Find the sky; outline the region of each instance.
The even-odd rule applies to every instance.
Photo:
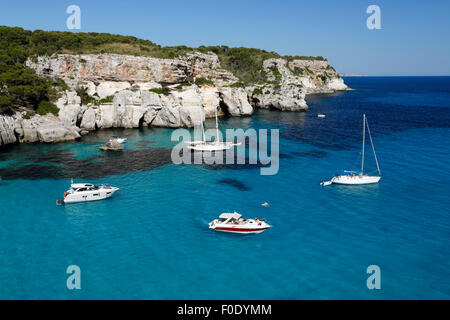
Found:
[[[291,0],[240,0],[193,0],[189,1],[147,0],[106,1],[102,0],[58,0],[48,1],[0,0],[0,25],[18,26],[28,30],[50,30],[69,31],[65,23],[69,16],[66,12],[68,5],[78,5],[81,10],[81,32],[103,32],[134,36],[152,41],[161,45],[184,45],[196,47],[202,45],[219,45],[251,47],[274,51],[282,55],[322,55],[341,73],[380,76],[450,75],[450,0],[418,1],[392,0],[388,1],[372,0],[322,0],[311,1]],[[369,5],[377,5],[380,9],[381,29],[368,30],[366,22],[370,15],[365,11]]]

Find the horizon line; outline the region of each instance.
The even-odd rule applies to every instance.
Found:
[[[388,77],[450,77],[450,75],[365,75],[353,74],[355,75],[349,74],[343,74],[339,73],[340,76],[343,77],[351,78],[352,77]]]

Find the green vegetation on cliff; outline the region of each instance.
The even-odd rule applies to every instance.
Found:
[[[218,55],[222,68],[230,71],[240,80],[239,85],[266,82],[266,73],[263,69],[263,61],[270,58],[281,58],[279,54],[259,49],[238,47],[232,48],[225,46],[201,46],[197,48],[182,46],[163,47],[148,40],[139,39],[135,37],[109,34],[105,33],[78,33],[40,30],[30,31],[17,27],[0,26],[0,114],[17,108],[38,109],[42,101],[53,102],[58,96],[58,92],[67,88],[66,84],[62,80],[54,81],[38,77],[33,70],[24,66],[25,61],[30,58],[35,60],[37,56],[50,55],[57,53],[80,54],[93,53],[91,54],[109,53],[150,56],[160,58],[173,58],[184,55],[189,52],[198,51],[205,53],[212,52]],[[324,57],[286,56],[282,58],[290,60],[295,59],[324,60]],[[42,107],[40,111],[55,112],[45,102],[46,108]],[[85,96],[81,99],[91,100]],[[279,77],[275,70],[274,76]]]
[[[204,85],[214,85],[214,82],[212,80],[201,77],[199,77],[195,79],[194,83],[199,86]]]
[[[37,76],[32,69],[24,67],[24,63],[33,51],[30,41],[30,36],[31,32],[18,28],[0,27],[0,113],[4,113],[11,112],[15,109],[22,107],[37,110],[41,113],[54,112],[56,107],[50,106],[51,102],[58,98],[58,91],[66,85],[61,79],[54,82]]]
[[[151,92],[153,92],[157,94],[169,95],[170,91],[171,91],[169,87],[162,87],[158,88],[153,88],[148,90]]]

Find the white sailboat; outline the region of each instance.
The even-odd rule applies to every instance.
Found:
[[[334,177],[330,181],[321,183],[323,185],[329,185],[329,182],[336,184],[353,185],[358,185],[378,183],[381,178],[381,174],[376,154],[369,127],[366,115],[363,113],[363,135],[362,152],[361,169],[356,171],[346,170],[338,171]],[[366,125],[369,136],[378,172],[378,175],[370,175],[364,174],[365,148],[365,137]]]
[[[227,150],[233,147],[233,146],[237,146],[241,144],[240,142],[235,144],[236,143],[224,141],[220,141],[219,137],[218,116],[217,112],[217,108],[215,109],[216,129],[216,139],[213,141],[206,141],[206,138],[203,121],[201,124],[202,134],[203,140],[199,141],[191,141],[187,142],[187,148],[190,149],[200,151],[216,151]]]

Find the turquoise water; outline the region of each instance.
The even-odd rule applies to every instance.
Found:
[[[223,127],[264,128],[280,128],[280,170],[276,176],[260,176],[258,166],[242,166],[238,168],[177,165],[170,163],[171,129],[108,130],[84,137],[82,141],[49,145],[36,144],[11,147],[1,150],[0,158],[0,298],[5,299],[417,299],[450,299],[450,190],[447,174],[450,168],[450,78],[345,78],[346,82],[357,90],[338,94],[308,96],[310,111],[306,113],[263,111],[250,118],[229,118],[222,121]],[[361,139],[361,114],[367,114],[383,176],[378,185],[349,187],[343,186],[320,187],[319,182],[331,178],[336,169],[359,167]],[[108,183],[121,188],[117,195],[106,201],[60,206],[54,203],[67,188],[70,176],[94,183]],[[208,229],[208,222],[228,210],[236,210],[249,217],[265,217],[274,227],[259,235],[237,235],[215,232]],[[128,136],[126,151],[120,154],[102,154],[97,147],[110,136],[116,134]],[[73,264],[81,266],[81,290],[66,289],[66,267]],[[381,290],[368,290],[366,268],[373,263],[381,267]],[[370,170],[376,167],[370,154],[366,165]],[[328,115],[324,120],[316,117],[318,112]],[[271,207],[260,206],[267,201]]]

